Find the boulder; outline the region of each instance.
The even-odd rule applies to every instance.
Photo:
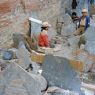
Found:
[[[21,60],[20,64],[19,64],[22,68],[27,69],[31,63],[33,68],[33,69],[31,73],[36,74],[38,74],[38,69],[39,71],[40,67],[37,63],[32,61],[31,59],[31,55],[25,47],[24,44],[20,44],[19,47],[18,51],[16,53],[17,58]]]
[[[15,63],[12,64],[11,64],[1,73],[0,74],[0,95],[41,95],[41,86],[39,82],[37,81],[36,76],[32,74],[28,74],[24,69]]]
[[[70,61],[65,58],[57,57],[50,55],[49,55],[45,57],[45,60],[43,65],[42,66],[43,70],[42,74],[46,79],[48,83],[48,86],[56,86],[61,88],[70,90],[74,91],[78,91],[79,93],[80,89],[80,84],[81,82],[79,77],[77,73],[69,63],[69,62]]]
[[[88,53],[95,55],[95,36],[94,38],[95,32],[95,27],[94,26],[90,26],[85,33],[86,41],[85,50],[89,52]]]
[[[18,51],[16,53],[17,58],[22,60],[22,62],[21,66],[25,69],[27,67],[29,66],[27,65],[31,64],[31,61],[30,54],[26,48],[23,42],[20,42]]]

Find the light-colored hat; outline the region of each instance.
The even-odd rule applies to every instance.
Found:
[[[88,10],[86,9],[82,9],[82,12],[88,12]]]
[[[43,22],[42,25],[42,27],[51,27],[51,25],[47,22]]]

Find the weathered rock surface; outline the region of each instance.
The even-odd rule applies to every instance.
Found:
[[[47,87],[47,85],[48,85],[46,80],[43,76],[39,75],[38,75],[36,79],[37,79],[37,80],[40,84],[41,91],[45,91]]]
[[[73,53],[73,56],[76,56],[76,59],[82,61],[84,64],[84,72],[88,72],[89,71],[94,72],[95,66],[94,67],[95,63],[95,55],[91,54],[90,55],[87,51],[81,50],[80,49],[76,51]]]
[[[81,53],[77,56],[76,57],[76,58],[84,63],[84,72],[88,72],[91,68],[94,61],[92,60],[90,59],[92,58],[88,58],[88,54],[84,52],[85,53]]]
[[[80,95],[78,93],[67,90],[62,89],[57,87],[49,87],[45,93],[44,95]]]
[[[17,52],[16,53],[17,58],[21,60],[21,61],[22,62],[18,63],[22,68],[27,69],[27,66],[28,68],[29,64],[32,64],[33,70],[31,72],[35,74],[38,74],[39,69],[40,71],[40,67],[37,63],[33,62],[32,62],[31,58],[31,54],[29,52],[26,48],[24,44],[23,43],[19,45],[19,48]]]
[[[11,51],[5,51],[3,55],[3,59],[6,60],[10,60],[14,58],[13,52]]]
[[[8,61],[0,59],[0,71],[2,71],[7,68],[7,66],[11,63]]]
[[[43,66],[42,65],[43,70],[42,74],[46,79],[48,81],[48,85],[51,86],[55,86],[65,89],[67,89],[75,91],[80,91],[80,80],[78,75],[74,69],[70,65],[68,60],[64,58],[51,56],[49,55],[50,56],[46,56]]]
[[[94,38],[95,32],[94,34],[95,30],[95,27],[94,26],[90,26],[86,32],[85,34],[86,40],[87,41],[85,46],[85,50],[86,50],[91,54],[95,55],[95,36]]]
[[[36,80],[35,75],[29,74],[20,67],[15,64],[17,63],[12,63],[14,64],[10,64],[4,71],[0,73],[0,95],[41,95],[41,90],[40,86],[41,87],[39,82]]]
[[[70,38],[69,37],[68,42],[70,45],[71,50],[74,51],[78,49],[78,45],[79,39],[81,37],[78,36],[74,37],[74,36]]]
[[[69,25],[72,21],[72,20],[69,14],[65,14],[63,17],[64,22],[65,26]]]
[[[0,18],[0,48],[4,47],[4,48],[8,47],[8,49],[13,42],[12,43],[12,39],[13,33],[18,32],[20,32],[27,33],[28,29],[28,24],[27,15],[23,14],[9,15],[11,14],[2,14],[2,16]]]
[[[91,72],[94,73],[95,73],[95,63],[93,63],[91,68]]]

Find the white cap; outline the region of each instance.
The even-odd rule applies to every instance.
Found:
[[[83,9],[82,12],[88,12],[87,9]]]
[[[51,25],[47,22],[43,22],[42,25],[42,27],[51,27]]]

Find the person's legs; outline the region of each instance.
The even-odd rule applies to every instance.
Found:
[[[81,31],[80,34],[82,35],[85,31],[85,27],[81,27]]]
[[[85,45],[86,43],[86,39],[84,35],[81,35],[81,36],[78,43],[79,49],[82,44]]]
[[[75,36],[83,34],[84,30],[84,27],[79,27],[76,31],[75,33],[74,31],[74,34]]]

